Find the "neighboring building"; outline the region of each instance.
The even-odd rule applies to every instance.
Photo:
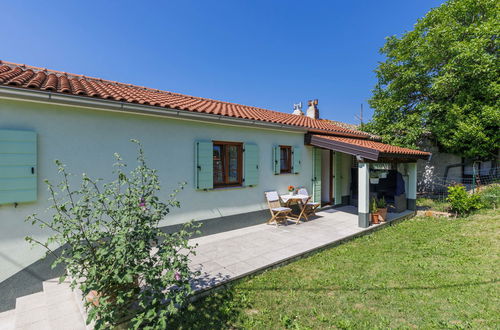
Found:
[[[162,183],[162,197],[166,198],[179,182],[186,181],[188,185],[177,195],[182,207],[171,212],[161,226],[170,226],[194,219],[205,223],[213,232],[268,220],[268,212],[264,198],[264,191],[275,190],[285,193],[289,185],[306,187],[315,201],[336,205],[351,204],[358,205],[360,227],[368,226],[370,189],[369,178],[391,169],[403,178],[406,189],[404,197],[409,209],[415,209],[416,187],[416,160],[430,157],[426,152],[391,146],[370,140],[369,134],[339,126],[319,118],[318,101],[310,101],[306,116],[297,111],[297,115],[164,91],[0,61],[0,296],[33,281],[47,278],[46,265],[39,260],[45,251],[31,248],[24,240],[25,235],[32,235],[43,241],[48,233],[23,221],[31,213],[43,214],[51,203],[43,179],[58,183],[59,177],[53,160],[59,159],[76,175],[73,182],[77,183],[80,174],[84,172],[93,177],[111,179],[113,155],[116,151],[133,166],[137,149],[128,141],[134,137],[142,142],[149,165],[157,170]],[[394,195],[388,183],[385,192]]]
[[[421,160],[417,161],[418,181],[417,187],[419,192],[429,194],[441,194],[446,192],[448,186],[457,183],[463,184],[470,190],[473,186],[488,184],[496,182],[500,179],[500,170],[498,161],[500,156],[500,150],[497,150],[497,154],[483,160],[468,159],[454,154],[442,152],[439,149],[431,140],[429,136],[425,136],[422,140],[420,144],[421,149],[432,153],[432,158],[425,160]]]

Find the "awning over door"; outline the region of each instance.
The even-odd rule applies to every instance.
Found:
[[[361,157],[367,160],[374,161],[389,161],[392,159],[399,159],[407,161],[415,161],[418,159],[427,159],[430,157],[430,153],[414,149],[404,148],[369,140],[348,138],[335,136],[312,134],[308,133],[305,138],[305,144]]]

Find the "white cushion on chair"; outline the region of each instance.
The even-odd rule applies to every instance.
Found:
[[[315,206],[318,205],[319,207],[320,203],[310,202],[309,203],[308,201],[307,205]]]
[[[272,208],[271,210],[277,212],[287,211],[291,211],[291,209],[286,207],[280,207],[276,208]]]
[[[278,191],[268,191],[270,192],[265,192],[266,198],[269,202],[277,201],[279,200],[279,196],[277,192]]]
[[[309,195],[306,189],[305,188],[301,188],[298,190],[298,194],[303,195]]]

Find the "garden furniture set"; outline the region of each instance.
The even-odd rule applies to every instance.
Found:
[[[286,225],[289,220],[293,221],[298,225],[301,220],[308,221],[310,216],[315,216],[315,211],[320,205],[320,203],[311,202],[312,196],[309,195],[306,189],[302,188],[295,194],[291,192],[280,196],[277,191],[273,191],[265,192],[265,195],[271,215],[271,218],[266,222],[269,224],[274,222],[277,226],[281,223]],[[298,213],[293,211],[292,205],[298,205]]]

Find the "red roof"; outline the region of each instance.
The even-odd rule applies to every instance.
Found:
[[[370,140],[350,138],[341,137],[337,136],[319,135],[314,134],[312,136],[319,139],[323,139],[336,142],[344,143],[350,145],[357,146],[368,149],[374,150],[384,156],[398,155],[399,156],[408,156],[412,158],[416,157],[419,158],[428,158],[431,154],[428,152],[395,146],[374,141]]]
[[[7,62],[0,60],[0,85],[83,96],[168,108],[239,118],[303,127],[313,131],[321,131],[346,136],[352,136],[360,138],[368,138],[368,134],[338,126],[328,121],[274,111],[255,107],[191,96],[165,91],[84,76]]]

